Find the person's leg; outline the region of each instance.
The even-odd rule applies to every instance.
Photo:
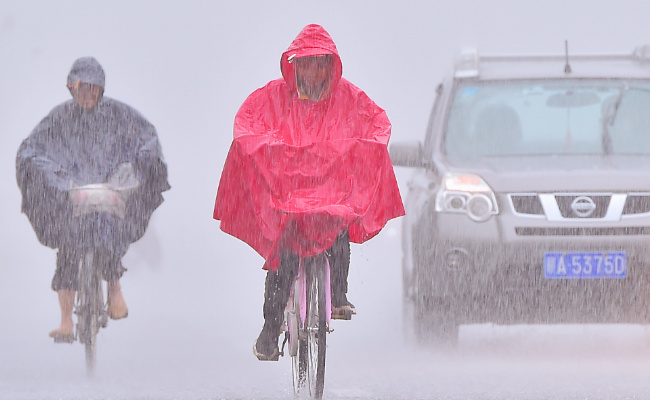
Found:
[[[54,337],[56,341],[72,342],[74,337],[74,323],[72,317],[76,292],[78,288],[77,276],[80,258],[74,248],[68,247],[63,247],[58,250],[57,254],[56,271],[52,281],[52,289],[57,292],[61,313],[61,320],[60,327],[50,332],[50,337]]]
[[[299,256],[285,251],[281,256],[279,268],[275,271],[268,271],[265,282],[265,287],[263,313],[265,321],[262,330],[255,343],[254,350],[255,355],[261,360],[278,360],[278,341],[284,317],[284,311],[290,295],[291,287],[299,266]]]
[[[114,320],[125,318],[128,316],[128,308],[126,304],[125,300],[123,296],[119,279],[108,281],[107,287],[108,293],[107,300],[108,298],[108,313],[110,318]]]
[[[126,270],[122,265],[121,260],[126,251],[127,246],[114,246],[109,249],[103,249],[103,252],[98,260],[103,269],[103,277],[107,283],[107,299],[108,313],[110,318],[116,320],[128,317],[128,310],[121,288],[120,279]]]
[[[49,333],[49,336],[53,338],[57,341],[66,342],[72,342],[74,339],[74,323],[72,318],[72,314],[74,306],[76,291],[63,289],[58,291],[57,292],[61,313],[61,323],[59,327]]]
[[[119,281],[123,274],[126,270],[123,266],[121,260],[128,250],[129,242],[122,223],[117,218],[110,215],[105,215],[97,220],[96,232],[102,233],[98,238],[98,242],[95,247],[102,250],[97,252],[98,256],[98,262],[102,267],[103,278],[107,281],[107,295],[108,313],[110,318],[116,320],[128,317],[128,309],[121,288]]]
[[[350,319],[352,314],[356,314],[356,308],[347,300],[349,266],[350,262],[350,245],[349,234],[347,229],[340,232],[335,242],[332,246],[326,253],[330,264],[332,297],[332,318],[337,319]]]

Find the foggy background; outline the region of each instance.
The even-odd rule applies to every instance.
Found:
[[[276,363],[259,363],[250,350],[262,326],[263,260],[249,246],[222,232],[212,217],[212,207],[225,157],[232,139],[233,117],[249,93],[280,76],[279,57],[306,24],[319,23],[333,36],[343,63],[343,76],[358,86],[386,111],[393,125],[392,141],[422,139],[434,97],[434,90],[462,47],[477,47],[481,53],[563,53],[566,39],[572,53],[631,52],[635,46],[650,42],[650,5],[643,1],[604,1],[554,0],[538,2],[516,0],[394,1],[14,1],[0,0],[0,245],[0,399],[93,398],[290,398],[291,394],[290,361],[285,358]],[[107,74],[105,95],[131,105],[155,125],[166,157],[172,189],[164,194],[165,202],[154,214],[147,234],[130,248],[123,262],[128,270],[121,281],[129,311],[128,319],[111,322],[99,335],[97,378],[86,381],[82,345],[54,345],[47,333],[59,325],[58,301],[50,286],[55,264],[55,251],[40,245],[26,217],[20,213],[21,196],[15,180],[15,157],[19,144],[54,106],[70,98],[64,82],[74,60],[83,56],[96,56]],[[643,398],[650,388],[642,377],[650,372],[649,337],[646,327],[501,328],[467,327],[460,355],[437,354],[406,345],[401,316],[401,221],[397,218],[367,244],[353,245],[349,297],[359,312],[351,322],[333,321],[334,332],[329,337],[325,397],[351,398],[538,398],[549,387],[559,387],[566,398],[576,398],[598,382],[595,392],[606,398]],[[557,357],[569,350],[597,366],[588,381],[567,365],[548,357],[530,367],[526,353],[538,348]],[[585,335],[610,341],[611,354],[593,360],[594,348],[582,343]],[[410,170],[395,169],[404,198]],[[494,352],[477,352],[494,342]]]

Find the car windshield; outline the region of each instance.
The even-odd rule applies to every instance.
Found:
[[[443,148],[448,155],[464,157],[539,155],[627,154],[650,155],[650,81],[590,80],[549,80],[545,81],[511,81],[481,84],[471,83],[457,85],[451,106]]]

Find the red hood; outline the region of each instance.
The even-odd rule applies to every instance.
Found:
[[[283,78],[292,91],[296,91],[296,81],[294,65],[291,61],[295,58],[323,55],[332,55],[334,58],[334,67],[330,90],[330,96],[335,91],[342,74],[342,64],[335,44],[326,30],[318,24],[310,24],[305,27],[297,36],[286,51],[282,55],[280,62],[280,66]]]

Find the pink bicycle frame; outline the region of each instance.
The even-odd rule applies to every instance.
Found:
[[[300,318],[303,325],[304,325],[306,317],[306,295],[307,291],[306,276],[303,265],[303,259],[301,258],[297,275],[295,279],[299,282],[298,286],[300,291]],[[328,257],[324,257],[326,264],[325,277],[326,291],[325,295],[326,295],[327,324],[329,325],[331,318],[331,291],[330,268]],[[290,308],[293,302],[295,285],[292,285],[291,294],[286,308]]]

